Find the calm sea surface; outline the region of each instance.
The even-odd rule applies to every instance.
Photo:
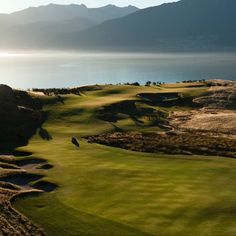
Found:
[[[42,88],[57,87],[71,87],[90,84],[97,84],[135,82],[144,83],[147,81],[178,82],[176,81],[218,78],[232,80],[236,80],[236,53],[224,53],[196,54],[190,53],[182,54],[178,53],[174,54],[135,54],[113,53],[50,53],[0,53],[0,83],[9,85],[15,88],[20,88],[25,89],[38,87]]]

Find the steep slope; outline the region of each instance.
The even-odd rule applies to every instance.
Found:
[[[13,90],[9,87],[5,85],[0,85],[0,150],[10,149],[16,147],[20,145],[26,145],[29,139],[36,131],[38,127],[40,127],[44,119],[43,114],[41,111],[42,106],[40,101],[36,98],[32,98],[28,93],[23,91]]]

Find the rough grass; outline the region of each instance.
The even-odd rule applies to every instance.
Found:
[[[110,146],[123,148],[129,150],[152,153],[180,154],[190,155],[194,154],[199,155],[223,156],[236,158],[236,140],[233,136],[232,138],[220,136],[217,137],[205,132],[206,133],[195,131],[194,133],[190,132],[178,132],[178,133],[170,131],[169,134],[164,132],[159,133],[155,132],[156,133],[124,132],[114,132],[96,136],[92,136],[88,137],[89,143],[97,143]]]
[[[117,93],[118,85],[114,92],[103,93],[99,91],[89,92],[82,96],[66,95],[65,104],[48,105],[46,109],[49,113],[48,119],[43,128],[47,130],[54,139],[48,141],[42,140],[38,135],[34,136],[25,150],[32,152],[37,156],[49,161],[55,167],[46,173],[44,180],[59,185],[56,191],[44,194],[36,198],[25,198],[17,201],[14,206],[44,229],[49,236],[80,235],[108,236],[112,235],[123,236],[129,235],[188,236],[200,235],[209,236],[223,236],[236,235],[235,219],[236,215],[236,205],[235,201],[236,195],[235,183],[236,173],[236,163],[234,159],[195,156],[189,157],[138,153],[89,143],[80,139],[83,136],[98,134],[115,129],[110,123],[94,118],[97,107],[106,105],[128,99],[134,99],[135,94],[143,92],[158,92],[157,88],[125,86],[125,92]],[[116,125],[125,130],[144,129],[153,130],[153,127],[138,127],[132,120],[126,119]],[[71,136],[78,136],[82,148],[77,148],[71,144]],[[171,88],[171,91],[187,92],[191,93],[193,88],[189,89],[181,86],[181,88]],[[75,109],[83,112],[79,114],[67,112]]]

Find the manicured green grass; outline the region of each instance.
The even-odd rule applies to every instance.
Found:
[[[101,133],[113,129],[112,125],[97,119],[93,116],[95,109],[100,106],[126,99],[133,99],[136,93],[149,91],[158,92],[159,88],[137,87],[116,87],[109,87],[104,91],[89,92],[81,97],[72,95],[66,96],[65,104],[50,105],[45,108],[49,113],[48,119],[44,126],[54,139],[50,141],[43,141],[37,134],[33,137],[28,146],[23,150],[32,151],[36,157],[47,159],[55,167],[46,173],[45,180],[58,184],[59,188],[54,192],[44,194],[36,198],[26,198],[16,201],[15,207],[44,229],[49,236],[64,236],[81,235],[108,236],[115,235],[119,236],[138,235],[179,236],[223,236],[236,235],[236,227],[235,223],[236,213],[236,190],[235,186],[236,172],[236,160],[224,158],[191,156],[192,157],[149,154],[139,153],[88,143],[80,137],[88,135]],[[136,129],[131,120],[124,120],[118,124],[124,129]],[[81,147],[78,149],[71,144],[71,137],[77,135],[80,139]],[[152,129],[152,127],[144,127],[144,129]]]

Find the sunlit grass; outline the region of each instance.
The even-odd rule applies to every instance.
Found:
[[[132,152],[120,149],[87,143],[82,137],[88,135],[101,133],[113,129],[110,123],[99,120],[94,117],[94,111],[100,106],[126,99],[133,99],[137,93],[148,91],[157,92],[157,88],[139,87],[121,87],[107,88],[106,90],[86,93],[82,97],[70,95],[66,96],[65,104],[50,105],[45,108],[49,113],[48,121],[43,125],[53,137],[52,141],[43,141],[36,134],[25,149],[34,152],[35,156],[45,158],[55,167],[46,173],[45,180],[58,184],[59,188],[54,192],[44,194],[36,198],[18,200],[15,205],[21,212],[32,219],[35,223],[44,228],[47,234],[51,236],[89,235],[100,236],[152,235],[165,236],[186,235],[223,236],[236,235],[235,214],[236,205],[235,201],[236,195],[235,181],[236,175],[236,163],[234,159],[194,156],[190,157],[180,156],[172,156]],[[138,128],[129,118],[127,120],[118,121],[117,125],[125,130]],[[81,145],[79,149],[71,144],[71,136],[78,136]]]

